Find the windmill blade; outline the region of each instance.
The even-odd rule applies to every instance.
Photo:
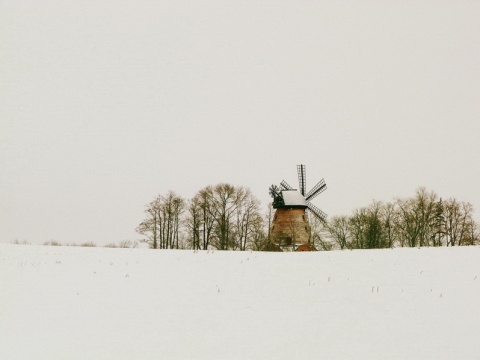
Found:
[[[318,218],[323,222],[326,222],[327,214],[322,211],[311,203],[307,201],[307,205],[309,210]]]
[[[281,185],[284,190],[294,190],[290,185],[283,180],[280,185]]]
[[[269,189],[269,193],[274,199],[275,197],[280,195],[280,189],[275,185],[271,185]]]
[[[297,169],[299,182],[299,188],[302,195],[305,196],[306,186],[306,166],[304,165],[297,165]]]
[[[305,197],[307,201],[312,199],[327,189],[326,183],[325,182],[323,178],[322,180],[313,187],[305,196]]]

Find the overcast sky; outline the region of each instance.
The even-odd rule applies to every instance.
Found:
[[[356,208],[369,205],[373,199],[384,201],[413,196],[417,187],[424,186],[444,197],[473,203],[477,221],[480,217],[480,1],[471,1],[105,1],[0,1],[0,241],[27,240],[33,244],[53,240],[64,243],[90,241],[102,244],[141,237],[133,231],[143,218],[144,205],[170,189],[188,199],[206,185],[226,182],[249,187],[267,208],[269,186],[284,179],[292,185],[297,185],[296,164],[307,165],[307,190],[324,177],[329,189],[312,202],[331,216],[351,213]]]

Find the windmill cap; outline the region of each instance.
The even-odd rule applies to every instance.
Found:
[[[303,195],[297,190],[284,190],[282,191],[282,195],[284,202],[284,206],[297,206],[306,207],[308,206],[306,201]]]

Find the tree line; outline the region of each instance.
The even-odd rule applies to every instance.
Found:
[[[476,245],[480,243],[479,225],[473,220],[473,206],[469,203],[459,201],[453,198],[444,200],[435,193],[420,187],[413,197],[385,203],[374,201],[368,206],[353,210],[351,215],[334,216],[324,222],[320,221],[314,216],[309,217],[311,233],[310,241],[319,250],[346,249],[364,249],[404,247]],[[269,231],[274,211],[270,203],[267,210],[262,212],[259,201],[248,188],[224,183],[213,186],[207,186],[196,193],[192,199],[187,200],[171,191],[164,195],[159,195],[145,207],[145,218],[135,230],[144,237],[141,241],[146,242],[154,249],[235,250],[266,250],[271,242]]]
[[[392,202],[385,203],[374,201],[369,206],[354,210],[351,216],[333,216],[325,225],[321,232],[317,236],[316,240],[320,247],[329,246],[340,249],[365,249],[398,247],[451,246],[474,245],[480,242],[479,225],[473,220],[473,206],[469,203],[459,201],[453,198],[444,200],[432,191],[428,191],[423,187],[418,189],[413,197],[404,199],[396,199]]]
[[[213,248],[221,250],[240,250],[244,251],[248,249],[260,250],[265,239],[265,223],[260,210],[260,202],[251,192],[248,188],[222,183],[215,186],[208,186],[198,191],[192,199],[186,200],[171,190],[165,195],[158,195],[153,201],[146,205],[145,213],[146,217],[135,230],[144,237],[144,241],[155,249],[173,249],[188,248],[196,250],[205,250]]]

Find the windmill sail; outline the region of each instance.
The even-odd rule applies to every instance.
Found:
[[[297,165],[297,170],[298,174],[299,184],[300,191],[303,196],[305,196],[306,186],[306,169],[305,165]]]
[[[280,185],[281,185],[281,187],[285,190],[294,190],[290,185],[283,180]]]
[[[322,211],[311,203],[307,201],[307,206],[310,211],[318,218],[323,222],[325,222],[326,221],[327,215]]]
[[[308,201],[314,198],[321,193],[327,189],[326,183],[325,182],[323,178],[322,180],[313,187],[305,196],[306,200]]]

